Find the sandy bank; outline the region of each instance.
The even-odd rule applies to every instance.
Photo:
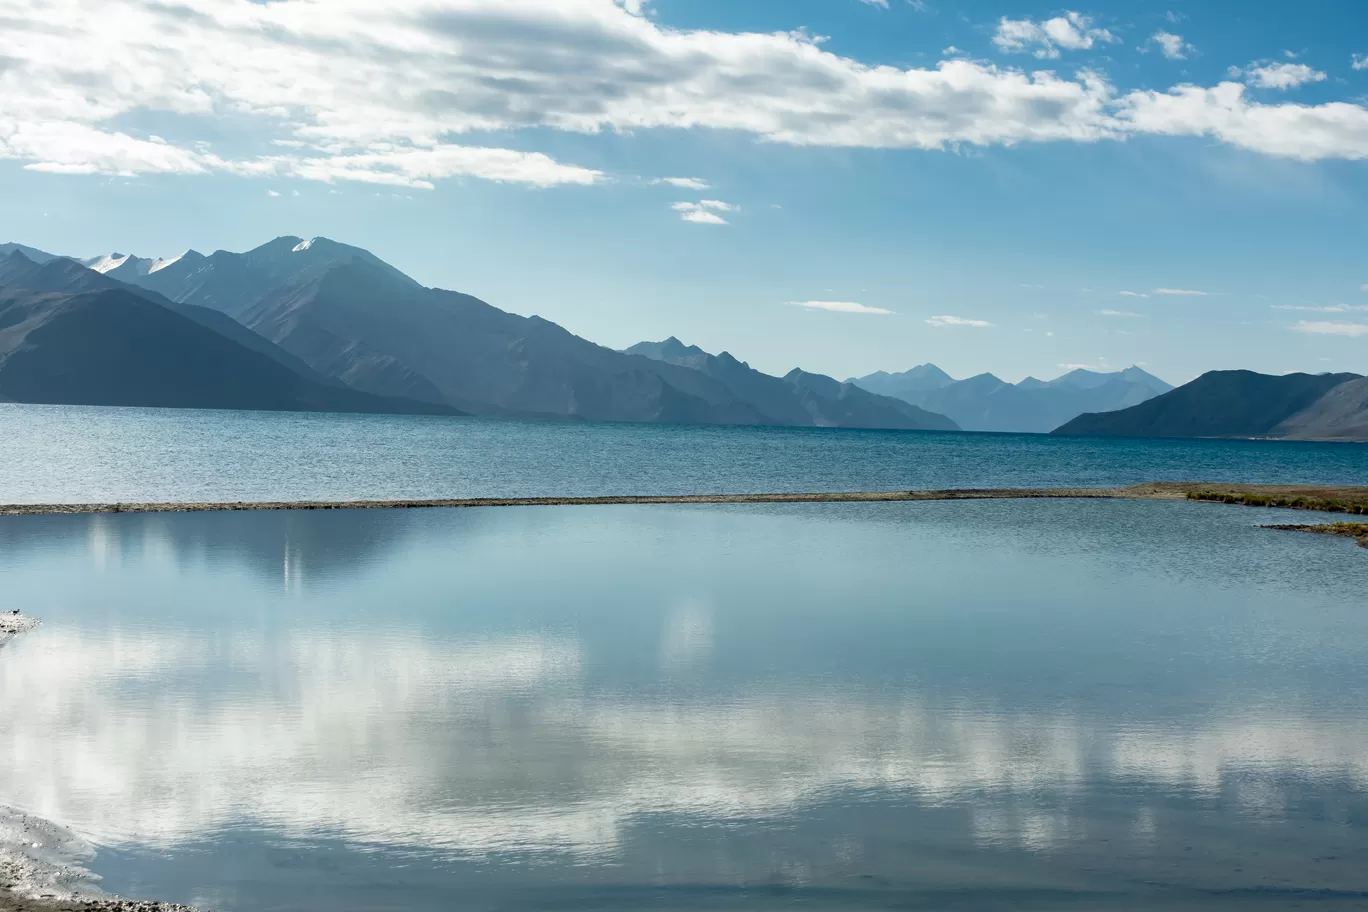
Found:
[[[998,499],[1182,499],[1210,493],[1256,495],[1260,497],[1307,498],[1327,501],[1353,499],[1368,503],[1368,487],[1307,486],[1215,484],[1199,482],[1154,482],[1126,487],[1110,488],[1009,488],[844,492],[658,495],[631,495],[584,497],[535,497],[317,501],[211,502],[143,502],[68,504],[0,504],[0,516],[80,514],[297,510],[467,508],[523,506],[579,506],[614,505],[866,503]]]

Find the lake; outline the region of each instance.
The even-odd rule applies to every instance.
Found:
[[[1368,484],[1368,445],[1206,440],[1111,440],[1028,435],[516,421],[495,419],[0,405],[0,503],[145,501],[314,500],[842,491],[995,487],[1109,486],[1162,480],[1346,484]]]
[[[0,650],[0,802],[70,825],[101,847],[91,866],[111,892],[247,910],[802,909],[1362,909],[1368,901],[1368,553],[1349,540],[1261,530],[1278,512],[1188,502],[989,501],[785,506],[586,507],[0,518],[0,609],[22,608],[45,622]],[[1096,443],[989,437],[712,430],[699,441],[674,429],[609,427],[594,445],[585,426],[478,423],[459,427],[365,419],[374,436],[358,440],[350,419],[193,416],[194,431],[143,413],[125,427],[52,415],[73,460],[116,439],[129,447],[88,475],[30,461],[36,488],[7,477],[5,499],[187,490],[320,494],[510,493],[500,485],[553,493],[630,485],[730,487],[1097,483],[1234,472],[1312,480],[1361,480],[1360,448],[1248,444]],[[191,460],[184,478],[156,471],[161,452],[207,445],[215,427],[228,436]],[[461,461],[493,439],[510,451],[502,466]],[[998,453],[974,474],[948,454],[976,447]],[[341,464],[356,457],[395,472],[349,480]],[[247,459],[259,476],[214,478],[210,467]],[[567,442],[538,456],[511,447],[518,436]],[[287,456],[301,421],[315,431],[309,452]],[[751,461],[692,465],[695,456],[734,450]],[[564,478],[534,476],[535,460],[570,469]],[[451,450],[413,457],[431,433]],[[6,453],[38,453],[39,443],[5,440]],[[810,455],[836,439],[837,457]]]

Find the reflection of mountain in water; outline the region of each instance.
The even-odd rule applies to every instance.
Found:
[[[350,510],[346,511],[250,511],[236,512],[3,517],[0,521],[0,549],[14,557],[38,549],[88,548],[94,565],[155,556],[168,558],[179,564],[243,566],[265,583],[296,589],[316,578],[343,578],[362,571],[402,543],[419,521],[412,510]],[[455,524],[479,521],[472,510]]]

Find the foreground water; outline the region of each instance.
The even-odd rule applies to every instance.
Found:
[[[102,846],[94,865],[108,889],[231,911],[300,909],[1069,908],[1363,908],[1368,896],[1368,558],[1353,542],[1260,530],[1272,512],[1193,503],[1054,501],[731,507],[522,508],[442,511],[10,517],[0,520],[0,609],[23,608],[46,622],[0,651],[0,802],[70,825]]]
[[[144,501],[315,500],[891,490],[915,488],[1111,486],[1161,480],[1346,484],[1368,484],[1368,445],[1244,441],[1068,439],[1029,435],[537,422],[489,419],[0,405],[0,503]]]

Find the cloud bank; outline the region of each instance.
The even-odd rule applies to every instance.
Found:
[[[588,133],[675,129],[733,131],[767,142],[804,146],[930,150],[1037,142],[1096,142],[1142,134],[1206,137],[1265,154],[1306,160],[1368,157],[1368,108],[1349,102],[1303,105],[1251,101],[1242,82],[1178,86],[1166,91],[1120,91],[1100,72],[1029,71],[980,61],[949,59],[924,69],[874,66],[825,50],[822,41],[804,32],[752,33],[670,28],[643,14],[641,4],[604,0],[282,0],[0,0],[0,155],[36,171],[67,174],[225,174],[427,188],[444,179],[471,177],[536,187],[601,184],[608,175],[525,147],[542,130]],[[1114,36],[1076,12],[1041,22],[1003,19],[993,39],[999,48],[1049,58],[1111,42]],[[1264,81],[1292,78],[1286,67]]]

